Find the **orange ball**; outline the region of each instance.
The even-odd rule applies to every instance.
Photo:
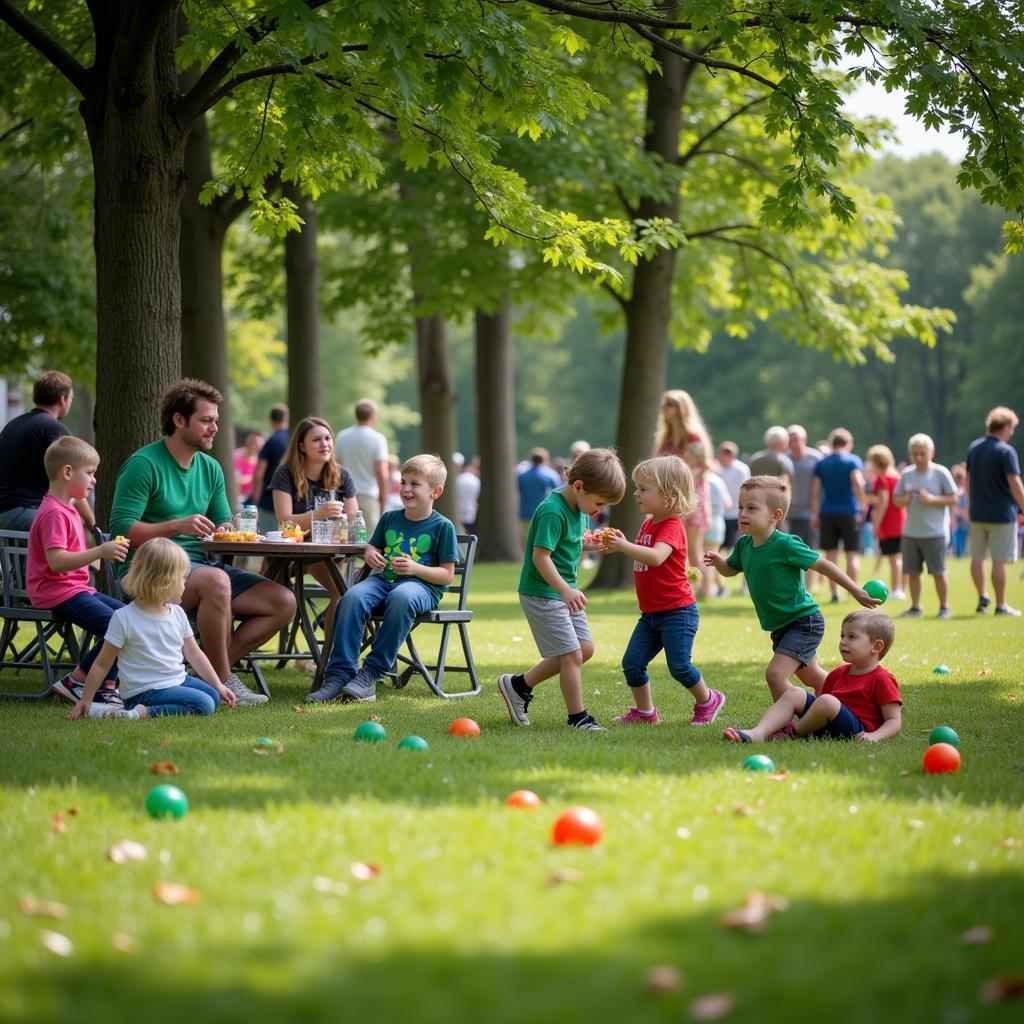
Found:
[[[923,758],[923,766],[925,771],[930,774],[954,773],[958,771],[961,765],[961,757],[956,747],[947,743],[936,743],[928,747]]]
[[[593,846],[603,839],[604,827],[600,817],[594,810],[580,805],[566,810],[555,820],[552,831],[552,842],[557,845],[575,844]]]
[[[480,735],[480,727],[472,718],[464,717],[453,721],[448,731],[452,735],[466,737],[475,737]]]
[[[506,805],[511,808],[520,808],[533,809],[541,806],[542,801],[537,794],[529,790],[522,789],[511,792],[506,799]]]

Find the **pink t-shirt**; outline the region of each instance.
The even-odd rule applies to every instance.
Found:
[[[29,532],[27,564],[27,587],[32,606],[49,610],[80,593],[95,593],[95,588],[91,586],[88,565],[62,574],[51,570],[46,560],[46,551],[55,548],[78,552],[86,550],[83,524],[76,508],[48,494],[42,500]]]

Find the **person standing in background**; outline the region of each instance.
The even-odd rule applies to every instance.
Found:
[[[380,517],[383,504],[387,502],[390,486],[390,474],[387,438],[375,428],[378,420],[379,410],[377,403],[367,397],[358,401],[355,406],[355,424],[339,432],[336,441],[336,451],[340,462],[351,474],[356,484],[358,505],[364,516],[368,532],[372,533]]]
[[[457,505],[457,526],[462,533],[471,534],[475,532],[481,484],[479,473],[479,457],[475,456],[468,464],[460,452],[455,452],[452,458],[460,470],[455,480],[455,486]]]
[[[259,431],[245,431],[243,444],[234,450],[233,457],[238,502],[239,506],[250,503],[251,499],[253,477],[265,439]]]
[[[519,495],[518,517],[520,521],[521,535],[524,542],[533,515],[544,499],[555,489],[561,486],[562,482],[558,473],[549,466],[549,452],[543,447],[536,447],[531,450],[527,467],[518,473],[517,480]]]
[[[812,489],[812,527],[820,529],[820,542],[825,551],[827,560],[834,563],[837,559],[840,540],[846,553],[847,574],[855,584],[858,579],[860,546],[860,522],[865,500],[863,464],[860,458],[853,453],[853,437],[845,428],[835,428],[828,437],[833,451],[815,465]],[[838,603],[839,599],[836,581],[830,583],[832,603]]]
[[[776,425],[768,428],[764,435],[764,449],[753,454],[749,461],[751,476],[776,476],[784,479],[792,494],[795,476],[793,464],[786,452],[789,436],[786,429]]]
[[[269,413],[271,432],[260,451],[252,479],[251,495],[258,508],[258,526],[261,534],[278,529],[270,484],[277,467],[284,455],[289,441],[289,411],[287,405],[279,403],[272,406]]]

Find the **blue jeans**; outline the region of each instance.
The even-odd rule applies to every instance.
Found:
[[[101,593],[83,593],[75,595],[52,609],[53,613],[59,617],[83,628],[97,640],[79,662],[79,668],[87,674],[101,649],[107,628],[114,611],[124,606],[122,601]],[[116,659],[105,679],[117,681],[117,664]]]
[[[124,701],[126,708],[130,710],[141,704],[147,706],[151,718],[170,715],[195,715],[208,716],[213,714],[221,702],[220,696],[214,688],[200,679],[187,675],[182,685],[167,688],[146,690]]]
[[[0,530],[29,532],[39,507],[16,507],[0,512]]]
[[[371,644],[370,652],[363,664],[379,676],[391,670],[399,650],[406,639],[417,615],[435,609],[438,600],[427,587],[415,580],[391,584],[380,574],[375,574],[347,590],[340,602],[336,615],[332,652],[324,676],[348,680],[356,673],[366,624],[373,614],[382,614],[382,620]]]
[[[622,667],[627,685],[635,688],[649,683],[647,667],[663,648],[670,675],[686,687],[691,689],[701,678],[701,673],[690,660],[699,620],[697,605],[692,603],[686,607],[653,613],[642,613],[635,626],[622,660]]]

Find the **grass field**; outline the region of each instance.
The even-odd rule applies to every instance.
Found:
[[[973,593],[962,561],[952,571],[953,622],[901,622],[887,664],[900,681],[905,701],[903,733],[879,746],[814,742],[761,745],[780,769],[774,778],[740,770],[749,749],[721,742],[722,725],[752,725],[769,700],[761,675],[770,647],[746,598],[732,597],[704,607],[694,660],[729,699],[715,727],[689,727],[689,699],[658,663],[653,684],[665,724],[580,734],[567,730],[556,683],[545,684],[531,708],[531,729],[513,729],[492,681],[499,671],[528,667],[536,653],[516,601],[514,567],[481,566],[475,574],[473,642],[486,692],[452,704],[428,696],[422,684],[381,692],[376,707],[335,705],[297,713],[309,679],[296,671],[268,673],[275,699],[265,708],[220,712],[211,720],[65,723],[59,704],[0,704],[0,1021],[147,1022],[338,1020],[457,1022],[679,1021],[723,1011],[730,1022],[1020,1021],[1024,998],[987,1000],[982,991],[1024,985],[1024,696],[1022,619],[975,617]],[[617,665],[636,615],[633,594],[592,595],[588,611],[599,651],[585,673],[588,708],[606,725],[629,701]],[[142,810],[154,761],[175,761],[192,810],[180,821],[153,821]],[[555,814],[573,803],[594,807],[604,819],[606,840],[595,848],[553,847],[548,837]],[[928,731],[940,723],[959,731],[964,768],[956,775],[926,777],[920,766]],[[724,927],[719,919],[756,890],[786,899],[759,935]],[[151,891],[158,881],[181,882],[202,895],[196,905],[163,906]],[[828,608],[821,663],[834,667],[839,621],[850,603]],[[662,995],[647,991],[648,971],[663,964],[681,971],[682,987]],[[355,743],[352,730],[373,711],[389,732],[384,744]],[[105,851],[127,837],[147,847],[146,860],[115,865]],[[18,909],[26,896],[63,903],[67,917],[53,920]],[[503,797],[524,786],[545,800],[539,811],[508,811]],[[479,739],[449,738],[446,726],[458,715],[471,715],[483,728]],[[399,751],[396,741],[413,732],[430,741],[427,752]],[[251,750],[261,735],[280,742],[284,753],[257,758]],[[46,931],[65,936],[72,946],[55,955]],[[1014,574],[1010,602],[1024,605],[1024,586]],[[379,865],[379,876],[360,881],[359,863]],[[729,997],[717,1006],[700,1001],[713,993]]]

